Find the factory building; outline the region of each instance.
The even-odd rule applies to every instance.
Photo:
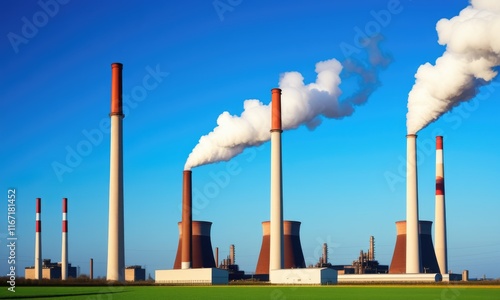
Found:
[[[61,279],[62,273],[62,267],[62,262],[56,263],[51,262],[51,259],[43,259],[42,264],[42,279]],[[25,268],[25,279],[38,279],[36,277],[35,266],[30,266]],[[71,278],[77,278],[77,268],[72,266],[69,262],[67,267],[68,271],[67,275]]]
[[[146,279],[146,274],[145,269],[138,265],[132,265],[134,266],[129,266],[125,268],[125,281],[131,282],[140,281],[145,281]]]

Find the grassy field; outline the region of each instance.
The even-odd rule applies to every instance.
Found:
[[[344,285],[332,286],[198,286],[194,287],[182,286],[94,286],[72,287],[28,287],[18,286],[15,293],[9,292],[5,286],[1,286],[0,299],[83,299],[88,300],[113,299],[129,299],[133,300],[148,299],[265,299],[279,300],[308,299],[338,299],[347,300],[351,299],[390,300],[412,299],[419,300],[427,299],[446,300],[490,300],[500,300],[500,286],[484,286],[454,285],[449,285],[419,286],[389,286],[385,285],[369,286],[348,286]]]

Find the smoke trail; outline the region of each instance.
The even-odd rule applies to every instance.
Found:
[[[334,59],[318,62],[315,69],[317,74],[316,81],[305,85],[303,76],[297,72],[287,72],[281,75],[279,86],[282,90],[282,124],[283,130],[295,129],[302,125],[312,130],[321,124],[322,117],[339,119],[351,115],[354,111],[354,106],[364,104],[369,96],[380,84],[377,74],[379,69],[385,67],[389,61],[378,49],[379,37],[369,40],[366,47],[370,64],[367,66],[358,61],[351,59],[344,61],[345,68],[343,72],[349,76],[358,76],[359,91],[342,101],[339,101],[340,91],[339,86],[341,82],[340,75],[343,68],[340,62]],[[235,116],[226,111],[217,118],[217,125],[212,132],[201,137],[198,143],[189,156],[185,165],[186,170],[202,165],[222,161],[227,161],[242,152],[245,148],[262,144],[270,139],[271,112],[270,105],[255,99],[243,101],[244,110],[240,116]]]
[[[442,56],[436,60],[435,66],[428,63],[420,66],[415,76],[416,80],[408,99],[407,127],[408,133],[415,133],[437,119],[443,114],[463,102],[474,98],[478,92],[479,87],[489,83],[497,74],[494,68],[500,65],[500,1],[494,0],[472,0],[471,5],[462,10],[459,15],[450,19],[441,19],[436,26],[439,38],[438,43],[446,46],[446,50]]]

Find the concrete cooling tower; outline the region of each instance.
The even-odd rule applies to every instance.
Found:
[[[305,268],[306,266],[300,240],[300,228],[301,222],[295,221],[283,221],[284,237],[284,269],[301,268]],[[263,236],[261,249],[255,273],[257,275],[269,274],[270,246],[270,221],[266,221],[262,222],[263,230]]]
[[[192,221],[192,251],[191,268],[215,268],[215,263],[214,256],[212,248],[211,239],[211,228],[212,222],[202,221]],[[182,222],[178,222],[179,230],[179,241],[177,253],[174,264],[174,269],[181,269],[182,237]]]
[[[420,273],[439,273],[439,268],[436,257],[432,241],[431,231],[432,225],[432,221],[419,221],[419,244],[420,246],[419,251],[421,260]],[[407,269],[406,266],[406,246],[407,238],[406,221],[396,221],[397,235],[395,248],[389,271],[389,273],[396,274],[405,274]]]

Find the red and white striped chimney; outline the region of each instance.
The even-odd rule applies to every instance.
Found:
[[[416,134],[407,134],[407,179],[407,200],[406,223],[407,228],[406,249],[406,272],[411,274],[420,273],[420,254],[419,231],[418,197],[417,170],[416,143]]]
[[[281,89],[275,87],[272,92],[271,115],[272,113],[271,126],[271,176],[270,199],[271,204],[270,211],[270,257],[269,266],[270,270],[283,269],[284,265],[284,239],[283,216],[282,178],[282,163],[281,140],[282,127],[281,118]]]
[[[36,198],[36,223],[35,246],[35,279],[37,279],[41,280],[42,278],[42,251],[41,228],[41,198]]]
[[[441,274],[448,274],[447,249],[446,219],[445,200],[444,173],[443,143],[443,136],[436,136],[436,185],[435,208],[435,251],[437,260]]]
[[[67,233],[68,229],[67,218],[67,198],[63,198],[62,201],[62,241],[61,264],[61,279],[63,280],[67,280],[68,274],[68,246]]]
[[[112,66],[111,111],[110,115],[111,121],[110,162],[109,202],[108,247],[107,276],[107,280],[124,282],[125,277],[124,244],[124,233],[123,182],[123,147],[122,120],[124,116],[122,109],[122,71],[123,65],[120,63],[113,63]]]
[[[182,230],[181,245],[182,249],[181,256],[181,269],[188,269],[192,267],[192,172],[189,170],[184,170],[183,173],[182,216]]]

